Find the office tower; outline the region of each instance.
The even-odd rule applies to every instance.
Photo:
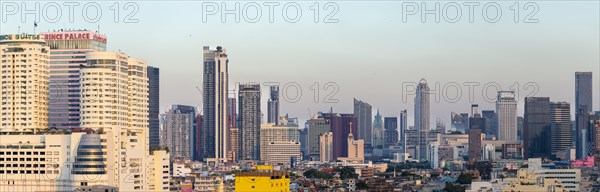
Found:
[[[523,140],[523,136],[524,118],[520,116],[517,116],[517,140],[521,141]]]
[[[355,99],[354,100],[354,115],[356,116],[357,120],[355,127],[357,130],[356,138],[365,140],[365,146],[367,151],[371,151],[372,147],[372,109],[371,105],[365,102]]]
[[[79,128],[80,124],[80,65],[86,65],[86,52],[106,51],[107,40],[105,36],[94,32],[77,30],[78,31],[67,31],[49,32],[41,33],[45,38],[47,44],[50,48],[49,81],[49,126],[57,128]]]
[[[334,161],[333,156],[333,133],[331,132],[326,132],[320,136],[319,142],[320,146],[320,161],[323,162],[332,162]]]
[[[596,111],[595,113],[589,115],[589,123],[587,129],[589,132],[588,136],[586,140],[588,144],[586,146],[586,152],[585,156],[596,156],[596,157],[600,156],[600,112]]]
[[[478,105],[474,104],[471,108],[471,116],[469,119],[469,137],[468,142],[469,140],[468,147],[469,161],[473,162],[475,161],[482,160],[483,156],[482,155],[482,130],[485,130],[486,119],[482,117],[478,110]]]
[[[515,96],[514,91],[499,91],[498,94],[496,104],[496,108],[498,124],[498,140],[511,141],[517,141],[517,102]]]
[[[260,140],[261,134],[260,130],[261,126],[260,97],[260,85],[255,83],[239,84],[239,96],[238,100],[239,104],[239,117],[240,121],[238,145],[238,158],[241,160],[260,160],[261,149],[260,144]]]
[[[293,124],[285,125],[279,124],[281,125],[276,125],[272,123],[265,124],[260,124],[260,139],[259,137],[260,150],[259,159],[267,163],[267,161],[269,154],[267,149],[271,146],[271,144],[275,142],[284,143],[290,143],[291,140],[295,143],[299,143],[299,137],[298,126]],[[300,151],[296,152],[300,153]]]
[[[307,159],[308,160],[310,159],[308,147],[308,121],[306,121],[304,127],[300,129],[299,130],[299,138],[301,145],[301,151],[303,155],[303,159]]]
[[[164,141],[164,146],[170,150],[170,159],[173,160],[177,159],[188,160],[194,160],[196,152],[195,149],[196,143],[193,136],[195,132],[193,131],[197,128],[196,121],[196,111],[195,107],[182,105],[173,105],[163,116],[163,128],[160,134],[163,135]]]
[[[430,90],[425,79],[421,79],[418,84],[416,90],[415,103],[414,126],[418,133],[418,140],[416,146],[416,150],[415,159],[420,160],[425,160],[427,157],[427,143],[428,133],[430,130],[430,97],[429,92]]]
[[[550,135],[550,147],[552,156],[557,159],[566,160],[567,158],[565,153],[567,149],[571,148],[573,139],[571,119],[570,110],[570,104],[566,102],[550,102],[550,112],[551,116],[550,118],[551,122]]]
[[[226,50],[219,46],[215,50],[211,50],[206,45],[203,49],[204,64],[203,69],[203,105],[202,138],[202,160],[206,162],[227,162],[227,127],[229,124],[227,121],[228,114],[226,109],[228,96],[228,60]]]
[[[355,140],[355,139],[352,132],[353,132],[352,127],[352,122],[349,122],[349,127],[347,139],[347,149],[346,156],[341,157],[337,158],[338,160],[343,161],[357,162],[362,163],[364,160],[364,140],[360,139]]]
[[[394,145],[398,143],[398,130],[398,118],[396,117],[385,117],[384,120],[384,128],[385,132],[384,136],[385,140],[385,146],[390,146]]]
[[[270,143],[269,143],[267,148],[265,149],[266,153],[266,159],[261,161],[270,165],[277,165],[282,166],[286,168],[289,168],[293,166],[294,161],[301,160],[300,143],[297,141],[275,141]]]
[[[0,49],[2,74],[1,89],[1,103],[0,110],[2,118],[1,123],[0,132],[26,131],[30,131],[48,128],[48,112],[49,60],[49,47],[47,46],[43,36],[26,34],[12,34],[10,35],[0,35]]]
[[[268,100],[267,113],[267,123],[273,123],[278,124],[279,116],[279,86],[277,85],[272,85],[274,86],[270,86],[270,96]]]
[[[373,141],[372,146],[373,144],[373,148],[382,149],[383,149],[385,140],[384,134],[383,123],[383,119],[378,109],[374,119],[373,126],[372,137]]]
[[[348,148],[347,138],[350,124],[356,124],[358,118],[353,114],[348,114],[326,113],[321,113],[321,117],[325,119],[329,122],[330,128],[329,130],[333,133],[333,158],[337,159],[340,157],[347,157]],[[354,134],[359,130],[353,128]]]
[[[228,98],[227,108],[228,120],[228,129],[227,133],[228,137],[228,152],[227,157],[229,161],[235,161],[236,159],[239,145],[238,141],[239,137],[239,133],[237,115],[237,103],[236,98]]]
[[[401,110],[399,117],[399,128],[398,132],[399,138],[398,137],[399,145],[401,145],[405,150],[406,142],[405,144],[406,139],[405,132],[408,128],[407,125],[407,110],[405,109],[403,110]]]
[[[466,133],[467,131],[468,121],[468,114],[466,114],[466,118],[461,114],[453,112],[451,112],[451,131],[459,131],[462,133]]]
[[[148,78],[146,74],[146,61],[139,59],[131,58],[122,53],[110,52],[88,52],[86,56],[87,66],[80,68],[81,82],[81,128],[86,128],[102,131],[101,139],[106,141],[106,155],[107,167],[111,167],[107,172],[107,183],[111,186],[118,186],[120,191],[143,191],[147,174],[145,169],[148,165],[149,150],[148,143]]]
[[[320,157],[320,152],[319,137],[323,134],[331,131],[330,124],[331,123],[327,120],[321,117],[316,116],[309,120],[308,121],[308,128],[307,133],[308,131],[307,146],[309,155],[308,155],[310,160],[313,161],[319,161]]]
[[[194,140],[195,140],[195,155],[194,159],[198,161],[201,161],[202,157],[202,138],[202,129],[203,115],[201,114],[197,114],[195,118],[196,120],[195,125],[196,123],[195,132],[196,132]]]
[[[159,113],[160,107],[159,100],[160,102],[159,89],[159,78],[159,68],[150,66],[147,66],[147,73],[149,85],[149,121],[148,119],[149,125],[149,140],[151,148],[159,147],[160,139],[160,134]]]
[[[549,97],[526,97],[525,100],[524,123],[523,132],[523,138],[525,157],[531,158],[550,157],[550,126],[551,122],[550,105]]]
[[[587,126],[587,116],[592,112],[593,108],[593,95],[592,72],[575,72],[575,114],[576,115],[575,120],[576,132],[575,137],[576,157],[581,158],[585,157],[586,151],[585,146],[587,145],[584,141],[587,137],[584,133],[588,133]]]
[[[492,137],[494,138],[498,138],[497,135],[497,125],[496,114],[494,110],[482,110],[481,114],[483,118],[487,119],[486,120],[486,124],[485,129],[481,131],[486,135],[486,137],[491,139]]]

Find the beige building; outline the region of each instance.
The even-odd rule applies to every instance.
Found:
[[[333,133],[331,132],[326,132],[320,136],[319,145],[320,143],[320,161],[323,162],[332,162],[333,160]]]
[[[1,101],[0,111],[1,117],[0,132],[23,131],[30,131],[38,129],[44,129],[48,127],[48,96],[49,74],[49,48],[46,44],[42,35],[18,34],[12,34],[10,35],[0,35],[1,75],[2,73],[0,97]]]
[[[354,137],[351,130],[350,131],[348,137],[348,157],[341,157],[337,159],[341,161],[359,162],[363,162],[364,160],[364,140],[354,140]],[[350,129],[352,129],[352,125],[350,123]]]
[[[269,145],[273,142],[288,142],[292,141],[295,142],[299,142],[299,133],[297,125],[276,125],[273,123],[268,123],[266,124],[261,124],[260,131],[260,156],[262,161],[266,161],[268,157],[267,158],[267,153]]]
[[[270,165],[281,165],[288,168],[291,164],[291,158],[294,157],[296,158],[296,161],[300,161],[302,155],[300,149],[300,143],[296,141],[275,141],[268,144],[266,150],[266,160],[263,160]]]

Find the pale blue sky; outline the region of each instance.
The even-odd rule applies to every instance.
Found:
[[[136,1],[139,11],[134,18],[140,19],[138,23],[114,23],[113,18],[114,12],[109,8],[114,1],[101,1],[102,17],[98,23],[86,22],[81,15],[83,3],[75,9],[75,23],[68,22],[66,7],[60,20],[54,24],[41,20],[36,32],[65,28],[98,29],[108,37],[108,50],[120,50],[133,57],[143,58],[161,70],[161,110],[173,104],[201,105],[201,95],[195,87],[201,87],[202,75],[202,45],[221,46],[227,49],[230,60],[230,78],[232,89],[235,82],[279,82],[283,84],[297,82],[302,88],[302,97],[298,103],[282,102],[282,113],[301,118],[301,123],[310,116],[308,112],[326,111],[332,106],[335,112],[352,113],[352,97],[369,102],[375,111],[379,108],[384,116],[397,115],[401,109],[408,109],[412,125],[413,99],[410,95],[407,103],[402,102],[402,82],[415,82],[424,77],[431,83],[439,82],[442,86],[450,82],[481,82],[480,86],[475,88],[475,101],[483,109],[493,109],[495,105],[484,101],[481,95],[483,83],[498,82],[505,90],[518,81],[523,97],[526,92],[522,87],[527,81],[539,84],[538,96],[549,96],[554,101],[574,102],[574,71],[594,71],[594,88],[599,87],[600,18],[598,1],[548,1],[536,2],[539,10],[534,16],[540,23],[515,23],[510,7],[516,1],[497,1],[502,9],[502,17],[496,24],[483,21],[481,10],[486,1],[475,7],[474,23],[469,23],[466,7],[462,7],[462,17],[457,23],[433,22],[433,16],[427,16],[427,23],[421,23],[419,15],[409,16],[406,23],[402,22],[402,1],[347,1],[335,2],[340,10],[333,17],[339,19],[338,23],[314,23],[310,7],[315,1],[297,1],[302,8],[302,17],[298,23],[285,22],[280,10],[287,1],[275,8],[274,23],[268,22],[267,7],[263,7],[261,20],[255,24],[243,20],[237,24],[230,15],[226,23],[221,23],[219,15],[209,16],[206,23],[202,22],[202,1]],[[463,85],[462,99],[454,104],[443,99],[431,105],[433,122],[436,117],[448,122],[450,111],[467,112],[470,106],[466,89]],[[21,25],[21,32],[33,32],[33,16],[29,15],[23,24],[19,15],[0,14],[7,22],[1,23],[0,34],[15,33]],[[336,104],[321,103],[328,92],[322,86],[327,82],[336,82],[340,91],[334,96],[340,101]],[[320,102],[315,104],[310,86],[315,82],[320,82]],[[520,2],[520,21],[532,10],[523,10],[524,2]],[[599,109],[599,95],[597,88],[594,93],[595,110]],[[129,13],[121,4],[120,20]],[[267,87],[263,87],[264,97],[263,108],[266,108]],[[330,12],[323,10],[324,2],[320,2],[322,18]],[[426,6],[433,6],[436,1],[426,1]],[[242,7],[252,1],[238,1]],[[442,7],[451,1],[438,1]],[[519,106],[519,116],[523,113],[522,102]],[[227,1],[227,6],[233,6],[235,2]],[[41,2],[41,7],[50,2]],[[255,14],[249,11],[249,17]]]

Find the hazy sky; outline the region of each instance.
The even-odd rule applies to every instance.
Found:
[[[552,101],[565,101],[574,104],[574,71],[594,71],[594,109],[599,110],[600,38],[599,1],[545,1],[529,4],[512,1],[498,1],[501,15],[496,23],[488,22],[496,17],[495,4],[487,6],[487,14],[482,14],[487,2],[465,2],[439,1],[441,14],[439,23],[435,22],[435,15],[425,15],[426,21],[422,22],[420,12],[406,16],[416,7],[420,10],[434,8],[436,1],[417,2],[385,1],[344,1],[331,3],[319,2],[319,22],[315,23],[315,1],[280,2],[273,10],[273,23],[269,22],[269,7],[262,2],[240,1],[240,23],[235,22],[234,15],[226,15],[226,21],[222,22],[220,12],[206,16],[203,23],[203,13],[208,14],[203,8],[218,5],[218,11],[234,8],[236,2],[164,1],[143,1],[128,5],[122,2],[98,1],[102,14],[98,22],[94,23],[95,9],[88,7],[88,15],[82,15],[84,2],[74,8],[74,22],[69,22],[67,6],[57,1],[62,10],[61,16],[52,23],[56,10],[52,1],[40,2],[41,17],[36,32],[67,28],[99,30],[108,37],[108,49],[114,51],[120,50],[131,56],[146,59],[150,65],[161,68],[161,111],[173,104],[186,104],[200,107],[202,98],[199,89],[202,83],[202,46],[209,45],[214,48],[219,45],[227,49],[230,61],[230,88],[234,88],[235,82],[280,82],[282,91],[288,87],[287,100],[282,98],[281,113],[300,118],[302,124],[311,114],[333,108],[336,113],[352,113],[352,97],[371,103],[375,113],[378,108],[384,116],[398,115],[400,110],[408,108],[411,126],[413,115],[413,95],[406,95],[407,102],[403,102],[403,85],[425,78],[433,90],[435,82],[440,84],[436,94],[444,93],[438,102],[432,99],[432,126],[436,118],[445,120],[449,129],[450,111],[468,112],[470,107],[468,87],[463,83],[478,82],[479,86],[474,87],[474,103],[480,104],[480,109],[493,109],[495,104],[484,100],[482,87],[489,83],[498,83],[503,89],[518,88],[521,98],[532,92],[524,87],[529,81],[540,87],[535,96],[550,96]],[[34,6],[33,1],[23,4],[12,1],[2,1],[0,34],[17,33],[19,25],[21,32],[33,33],[33,15],[20,16],[23,6]],[[281,12],[287,3],[297,3],[301,8],[301,18],[295,23],[289,22],[297,15],[294,6],[288,6],[286,18]],[[331,99],[339,99],[338,103],[322,103],[335,86],[323,87],[331,81],[340,89]],[[138,23],[123,23],[124,18],[135,8],[139,8],[132,18]],[[300,86],[302,95],[295,104],[288,102],[296,97],[294,83]],[[256,15],[256,5],[261,6],[261,17],[254,24],[252,20]],[[267,88],[263,87],[263,111],[266,111]],[[338,23],[323,23],[324,18],[332,13],[331,19],[337,19]],[[469,22],[469,5],[480,3],[473,7],[473,23]],[[460,85],[462,97],[453,100],[457,92],[454,85]],[[495,98],[495,88],[488,86],[489,98]],[[456,15],[458,5],[461,9],[461,17],[451,24]],[[319,84],[318,103],[314,101],[316,87],[315,82]],[[119,7],[118,22],[114,21],[115,7]],[[514,21],[516,7],[519,7],[518,22]],[[538,23],[523,23],[527,17],[531,21],[538,19]],[[20,9],[12,16],[14,4]],[[519,102],[519,116],[524,106]]]

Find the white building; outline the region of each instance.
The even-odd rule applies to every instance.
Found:
[[[498,94],[496,104],[496,110],[498,125],[498,140],[513,141],[517,141],[517,102],[515,96],[514,91],[499,91]]]
[[[271,165],[280,165],[288,167],[291,166],[291,158],[296,158],[297,161],[300,161],[302,155],[300,149],[300,143],[296,141],[275,141],[268,144],[266,148],[266,158],[265,162]]]
[[[414,122],[416,131],[419,132],[417,142],[415,146],[415,159],[420,160],[427,160],[428,134],[431,128],[430,125],[430,90],[425,79],[421,79],[417,85],[416,89],[414,113]]]
[[[148,190],[153,191],[169,191],[170,172],[170,168],[169,166],[170,162],[169,153],[165,150],[155,150],[151,152],[150,158],[150,167],[146,169],[148,176],[149,186]]]
[[[267,161],[269,148],[268,147],[274,142],[284,142],[291,143],[289,142],[299,143],[299,132],[298,125],[294,124],[284,125],[276,125],[273,123],[268,123],[266,124],[261,124],[260,129],[260,150],[261,148],[260,155],[262,161]]]
[[[43,36],[26,34],[12,34],[10,35],[0,35],[1,75],[2,73],[0,97],[2,101],[0,104],[1,123],[0,132],[21,131],[31,131],[37,129],[48,128],[48,93],[49,69],[48,65],[49,61],[49,47],[47,46]]]
[[[201,141],[202,141],[203,161],[207,162],[216,163],[227,162],[228,139],[227,135],[228,119],[227,105],[228,99],[228,59],[226,50],[219,46],[216,50],[211,50],[206,45],[203,49],[204,66],[203,71],[203,113]]]

